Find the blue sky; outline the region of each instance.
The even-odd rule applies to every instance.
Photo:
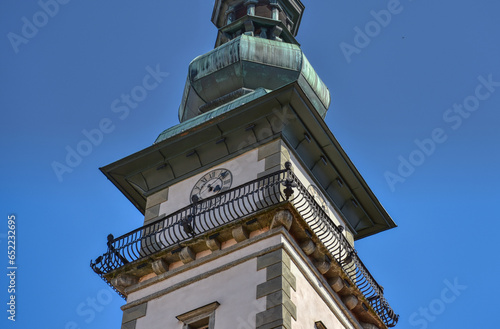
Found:
[[[334,96],[326,122],[356,166],[399,227],[357,242],[357,248],[363,261],[384,288],[390,304],[401,316],[398,328],[492,328],[499,290],[496,278],[500,273],[496,232],[500,229],[498,210],[500,157],[498,153],[500,111],[500,4],[493,0],[472,1],[382,0],[364,1],[304,1],[306,9],[298,39],[309,60]],[[1,273],[7,273],[7,221],[10,214],[16,214],[17,244],[17,323],[6,320],[8,276],[0,275],[1,328],[119,328],[123,302],[91,270],[88,262],[104,252],[107,233],[119,235],[141,226],[141,215],[97,169],[151,145],[161,131],[178,123],[177,112],[190,60],[214,48],[216,30],[210,21],[214,1],[107,1],[99,4],[64,0],[46,8],[52,15],[43,14],[40,2],[7,0],[0,3],[0,85],[2,172],[0,226]],[[115,108],[152,71],[157,71],[155,87],[125,112]],[[67,167],[58,174],[54,171],[55,162]],[[79,150],[85,156],[71,157],[72,150]]]

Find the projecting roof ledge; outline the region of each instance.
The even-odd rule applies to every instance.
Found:
[[[242,96],[228,103],[222,105],[208,112],[201,114],[170,128],[167,129],[160,134],[156,140],[155,144],[186,131],[203,123],[213,118],[228,112],[265,95],[270,92],[270,91],[263,88],[259,88],[254,91],[248,94]]]

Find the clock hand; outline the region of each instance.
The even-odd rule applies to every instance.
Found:
[[[201,198],[202,193],[203,195],[204,193],[210,186],[210,183],[209,185],[207,181],[206,183],[199,188],[198,196],[199,194]]]

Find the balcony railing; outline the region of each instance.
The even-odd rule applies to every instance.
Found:
[[[291,165],[287,162],[287,169],[282,170],[192,204],[156,221],[116,238],[108,236],[108,251],[90,264],[93,269],[101,277],[129,263],[182,243],[219,227],[275,205],[288,202],[293,205],[314,233],[328,250],[330,255],[369,302],[380,318],[389,327],[395,326],[399,317],[394,312],[383,295],[383,290],[377,283],[342,233],[342,229],[337,226],[328,216],[291,170]]]

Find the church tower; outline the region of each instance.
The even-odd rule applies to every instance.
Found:
[[[92,269],[126,300],[121,329],[289,329],[326,328],[379,329],[396,326],[398,318],[384,297],[383,290],[360,259],[354,247],[355,241],[396,226],[347,156],[324,121],[330,102],[330,93],[303,53],[296,39],[304,9],[300,0],[216,0],[211,20],[218,29],[215,49],[194,59],[189,66],[187,79],[179,110],[179,124],[162,132],[152,146],[100,169],[144,216],[144,223],[137,229],[118,237],[108,236],[106,252],[91,263]]]

